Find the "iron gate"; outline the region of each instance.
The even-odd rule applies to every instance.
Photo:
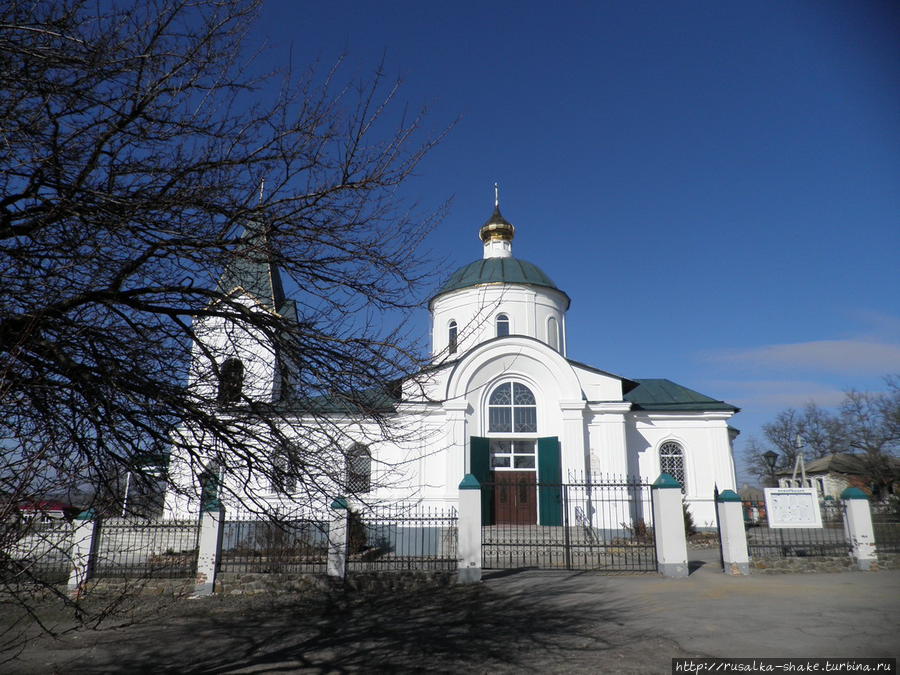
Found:
[[[565,483],[547,483],[534,480],[534,475],[516,473],[508,480],[498,471],[493,482],[482,484],[482,564],[485,569],[533,568],[546,569],[591,570],[613,572],[656,572],[657,564],[652,518],[651,485],[637,480]]]

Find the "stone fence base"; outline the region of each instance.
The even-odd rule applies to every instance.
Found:
[[[750,566],[752,574],[810,573],[855,572],[860,571],[857,565],[856,560],[849,556],[835,556],[833,557],[803,557],[751,559]],[[870,571],[876,571],[890,569],[900,569],[900,554],[879,554],[878,561],[872,564]]]

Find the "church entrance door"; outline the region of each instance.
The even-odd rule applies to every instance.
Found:
[[[494,511],[496,524],[535,524],[537,516],[537,504],[536,475],[534,471],[494,471],[493,475],[494,479]]]

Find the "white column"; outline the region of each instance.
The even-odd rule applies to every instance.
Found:
[[[466,474],[459,486],[459,503],[457,537],[458,560],[457,583],[479,583],[482,575],[482,541],[481,486],[473,474]]]
[[[326,566],[327,576],[343,580],[346,575],[346,566],[349,540],[348,529],[349,509],[345,498],[339,496],[331,505],[333,512],[328,531],[328,550]]]
[[[841,496],[845,506],[844,515],[845,532],[852,547],[851,555],[856,559],[859,570],[869,570],[873,563],[877,563],[877,555],[870,507],[867,495],[860,488],[852,487],[844,490]]]
[[[68,590],[71,594],[79,595],[83,592],[85,583],[91,576],[98,543],[100,520],[89,517],[93,514],[87,512],[89,519],[80,519],[75,521],[75,525],[72,535],[71,555],[72,567],[68,582]]]
[[[200,517],[200,526],[199,545],[194,596],[204,596],[211,595],[215,589],[215,584],[221,550],[225,516],[225,510],[219,504],[218,508],[203,510]]]
[[[725,574],[737,576],[750,574],[748,549],[743,517],[742,499],[733,490],[725,490],[718,495],[717,509],[719,525],[720,542],[723,561],[723,570]]]
[[[568,480],[568,471],[575,471],[579,476],[589,468],[584,446],[585,426],[584,413],[587,402],[580,400],[560,400],[560,406],[563,429],[560,440],[562,452],[562,479],[564,483]]]
[[[466,413],[468,409],[468,401],[464,399],[455,399],[444,402],[443,407],[445,412],[447,433],[446,438],[447,447],[446,458],[446,483],[449,492],[452,485],[452,477],[466,474],[468,470],[466,452],[467,443],[466,428]]]
[[[687,550],[682,503],[681,485],[670,475],[664,473],[652,484],[653,516],[653,525],[655,538],[658,570],[664,577],[688,577]]]
[[[592,462],[591,469],[597,473],[608,474],[618,477],[626,477],[630,473],[634,473],[638,470],[629,471],[627,451],[627,443],[625,423],[625,415],[631,408],[631,402],[615,402],[611,403],[596,403],[590,404],[590,408],[594,415],[590,428],[591,433],[590,442],[597,460],[596,465]]]

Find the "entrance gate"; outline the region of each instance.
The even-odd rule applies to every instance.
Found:
[[[654,534],[650,525],[652,518],[651,485],[637,480],[609,482],[548,483],[534,480],[533,472],[528,479],[517,480],[504,476],[501,482],[482,484],[483,504],[493,507],[484,516],[482,531],[482,564],[485,569],[535,568],[546,569],[591,570],[611,572],[655,572],[657,568]],[[539,496],[542,507],[535,509],[535,495]],[[552,509],[543,507],[549,502],[557,502]]]

